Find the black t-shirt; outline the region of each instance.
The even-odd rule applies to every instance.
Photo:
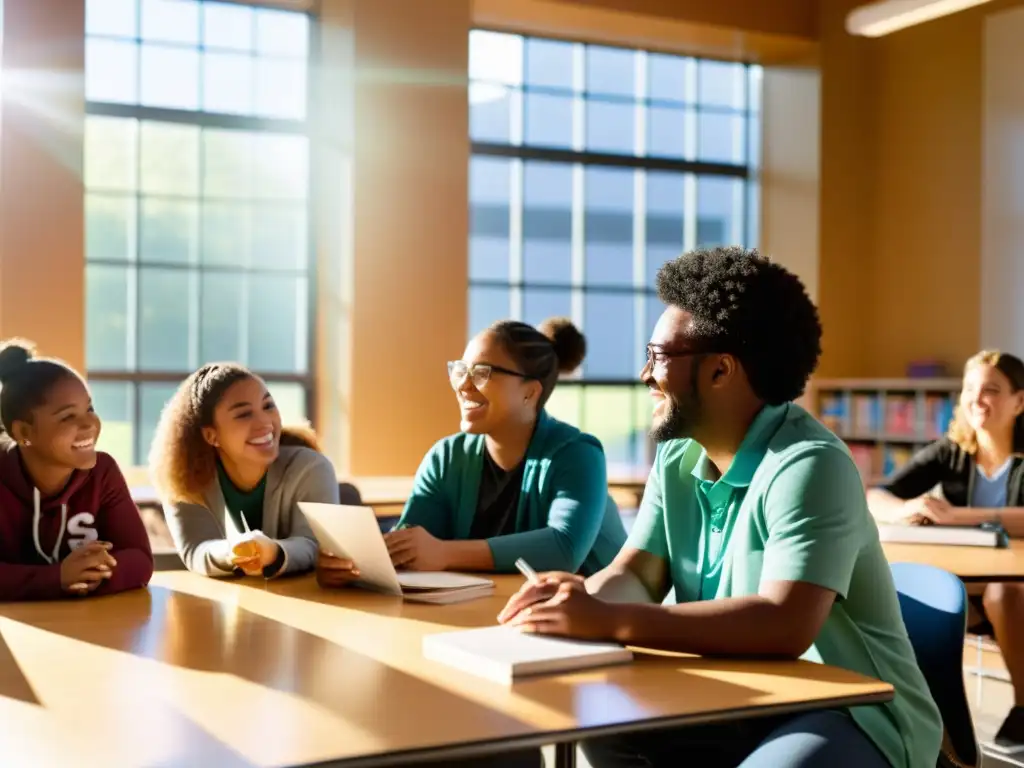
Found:
[[[521,461],[519,465],[511,470],[507,471],[498,466],[485,448],[484,459],[476,510],[471,527],[469,538],[475,540],[515,533],[516,518],[522,483],[525,461]]]

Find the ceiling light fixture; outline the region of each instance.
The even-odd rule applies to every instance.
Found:
[[[858,7],[849,13],[846,20],[846,28],[849,34],[870,37],[879,37],[912,26],[989,2],[991,0],[884,0],[884,1]]]

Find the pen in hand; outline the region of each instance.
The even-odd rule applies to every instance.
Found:
[[[515,562],[516,567],[524,576],[531,585],[535,585],[541,583],[537,573],[523,558],[519,558]]]

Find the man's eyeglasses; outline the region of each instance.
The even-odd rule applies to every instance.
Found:
[[[701,355],[705,353],[701,351],[692,350],[677,352],[670,352],[666,351],[659,346],[648,343],[646,347],[646,367],[654,367],[657,363],[669,360],[667,359]]]
[[[458,389],[468,375],[474,385],[479,388],[485,385],[491,377],[492,373],[499,373],[526,379],[532,378],[522,373],[490,364],[476,364],[471,366],[463,361],[448,361],[447,366],[449,380],[454,390]]]

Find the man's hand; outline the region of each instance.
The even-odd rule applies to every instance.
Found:
[[[448,568],[447,543],[434,537],[424,528],[417,526],[388,532],[384,537],[389,554],[395,567],[415,571],[443,571]]]
[[[905,502],[903,509],[905,519],[914,524],[925,524],[954,525],[960,523],[961,519],[957,508],[942,499],[931,496],[923,496]]]
[[[257,530],[245,534],[238,538],[232,548],[231,564],[235,567],[239,568],[248,576],[259,576],[263,574],[263,569],[276,561],[280,550],[279,544],[265,535],[261,531]]]
[[[335,588],[342,587],[359,578],[360,573],[351,560],[337,558],[332,554],[321,550],[319,554],[316,569],[316,576],[319,586],[323,588]]]
[[[582,581],[571,580],[547,586],[548,590],[554,585],[555,594],[549,600],[531,605],[519,611],[508,623],[524,632],[596,641],[613,639],[615,634],[615,607],[588,594]]]
[[[110,578],[117,563],[109,553],[112,543],[95,541],[74,549],[62,562],[60,568],[61,586],[64,591],[74,595],[85,595],[96,589],[104,579]]]
[[[577,583],[582,586],[584,582],[583,577],[573,574],[564,572],[547,572],[538,575],[537,583],[526,582],[510,599],[497,618],[500,623],[509,623],[522,611],[536,604],[545,602],[553,598],[558,591],[559,584],[568,583]]]

